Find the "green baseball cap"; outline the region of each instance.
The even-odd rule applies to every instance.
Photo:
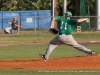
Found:
[[[67,13],[63,13],[66,14],[68,16],[72,16],[72,13],[69,11],[65,12]]]

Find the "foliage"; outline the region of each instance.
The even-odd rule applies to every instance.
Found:
[[[11,11],[24,10],[46,10],[50,9],[50,0],[33,0],[35,1],[31,0],[0,0],[0,6],[2,11]]]
[[[62,13],[63,9],[62,0],[57,0],[57,7],[58,15],[64,15]]]
[[[95,4],[96,0],[85,0],[86,8],[90,7],[89,8],[89,10],[91,13],[90,12],[91,15],[95,14],[96,8],[95,6],[97,5],[95,5],[96,3]],[[87,10],[88,12],[88,9]]]
[[[79,11],[80,7],[79,9],[80,5],[79,2],[80,4],[80,0],[67,0],[67,10],[68,10],[72,11],[73,15],[79,15]],[[85,2],[85,4],[87,12],[88,14],[88,10],[89,10],[91,15],[94,15],[96,10],[95,9],[95,1],[97,0],[84,0]],[[58,15],[62,15],[62,6],[63,8],[62,4],[62,0],[58,0],[58,4],[57,2],[58,6],[57,9],[59,13],[58,14]],[[88,8],[89,6],[89,9]]]
[[[46,9],[50,9],[50,0],[39,0],[37,1],[32,3],[36,10],[41,10]]]
[[[50,10],[50,0],[0,0],[0,7],[1,9],[0,10],[3,11],[14,11],[29,10]],[[68,10],[72,11],[73,15],[79,15],[79,1],[81,0],[67,0],[67,10]],[[95,1],[97,0],[85,0],[85,4],[87,12],[88,12],[88,8],[89,6],[90,14],[94,15],[95,14],[94,10],[95,12]],[[62,1],[63,0],[57,0],[57,9],[58,15],[62,15],[62,13],[63,9],[61,8],[63,8]]]

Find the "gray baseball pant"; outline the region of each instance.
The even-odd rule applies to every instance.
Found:
[[[68,35],[62,34],[63,35],[59,35],[55,37],[55,38],[50,41],[45,54],[45,58],[48,59],[51,53],[57,46],[61,44],[65,44],[73,47],[77,49],[78,50],[82,51],[88,54],[89,54],[93,51],[89,49],[88,49],[85,47],[81,45],[76,42],[72,35]]]

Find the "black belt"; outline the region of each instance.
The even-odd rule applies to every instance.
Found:
[[[72,35],[70,34],[58,34],[61,35]]]

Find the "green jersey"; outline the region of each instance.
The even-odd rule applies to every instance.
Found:
[[[67,35],[72,34],[73,30],[74,30],[74,26],[76,23],[76,19],[63,18],[61,17],[56,16],[55,18],[54,16],[55,21],[60,22],[60,25],[58,29],[59,29],[59,34],[66,34]]]

